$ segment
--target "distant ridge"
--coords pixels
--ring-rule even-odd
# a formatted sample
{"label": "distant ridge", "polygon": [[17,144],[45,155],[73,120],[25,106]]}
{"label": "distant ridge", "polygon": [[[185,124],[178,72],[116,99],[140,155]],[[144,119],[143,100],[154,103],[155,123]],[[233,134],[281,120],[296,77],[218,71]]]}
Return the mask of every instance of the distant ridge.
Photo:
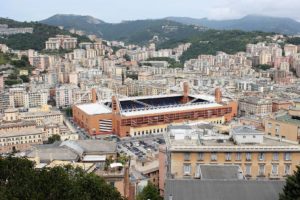
{"label": "distant ridge", "polygon": [[166,19],[174,21],[185,24],[194,25],[198,25],[205,26],[209,28],[223,30],[232,30],[255,31],[272,32],[291,35],[300,33],[300,23],[295,20],[288,18],[271,17],[267,16],[255,15],[248,15],[240,19],[226,20],[212,20],[205,18],[198,19],[185,17],[168,17],[164,19]]}
{"label": "distant ridge", "polygon": [[104,38],[108,40],[122,40],[126,42],[134,42],[139,44],[146,43],[150,40],[157,35],[161,42],[172,39],[178,39],[185,38],[196,34],[200,31],[206,28],[192,25],[187,25],[169,20],[165,19],[151,19],[141,20],[123,21],[120,23],[107,23],[99,19],[90,16],[74,15],[58,14],[41,21],[40,23],[57,26],[62,26],[66,29],[75,29],[84,31],[89,34],[94,34]]}

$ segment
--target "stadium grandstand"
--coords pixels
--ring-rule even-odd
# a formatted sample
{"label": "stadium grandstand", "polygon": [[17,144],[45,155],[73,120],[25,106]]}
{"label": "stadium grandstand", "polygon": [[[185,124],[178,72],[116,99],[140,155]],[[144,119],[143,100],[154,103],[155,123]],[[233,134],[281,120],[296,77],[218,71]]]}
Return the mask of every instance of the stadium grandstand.
{"label": "stadium grandstand", "polygon": [[109,134],[115,134],[121,137],[132,136],[139,136],[151,134],[157,134],[165,132],[168,125],[171,124],[180,124],[189,121],[207,121],[218,124],[222,124],[232,119],[237,113],[237,103],[233,101],[222,102],[221,90],[217,88],[215,92],[215,97],[203,95],[189,95],[189,86],[185,82],[183,94],[179,94],[152,96],[145,96],[121,98],[120,99],[115,96],[114,95],[110,101],[101,102],[97,102],[96,92],[93,89],[92,96],[93,102],[88,104],[79,104],[73,106],[73,116],[74,120],[78,125],[86,130],[90,135]]}

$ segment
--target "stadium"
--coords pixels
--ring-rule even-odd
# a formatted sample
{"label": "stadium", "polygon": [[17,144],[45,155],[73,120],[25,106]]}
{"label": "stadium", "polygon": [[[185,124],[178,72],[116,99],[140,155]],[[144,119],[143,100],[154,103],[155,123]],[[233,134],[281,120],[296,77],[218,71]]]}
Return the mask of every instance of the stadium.
{"label": "stadium", "polygon": [[73,116],[74,120],[80,127],[85,129],[90,135],[109,134],[114,134],[121,137],[132,136],[139,136],[151,134],[157,134],[165,132],[168,125],[171,124],[180,124],[189,121],[207,121],[218,124],[222,124],[231,120],[237,113],[237,103],[233,101],[222,102],[222,99],[220,89],[217,88],[215,92],[215,97],[203,95],[189,95],[189,86],[185,82],[183,94],[162,95],[154,96],[144,96],[123,98],[119,98],[114,95],[110,101],[97,102],[95,89],[92,92],[93,103],[74,105],[73,108]]}

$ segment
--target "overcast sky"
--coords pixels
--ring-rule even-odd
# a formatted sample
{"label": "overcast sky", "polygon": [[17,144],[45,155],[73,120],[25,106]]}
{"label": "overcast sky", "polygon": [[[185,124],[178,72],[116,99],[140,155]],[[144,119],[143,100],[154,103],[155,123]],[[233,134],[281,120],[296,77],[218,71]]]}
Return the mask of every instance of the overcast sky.
{"label": "overcast sky", "polygon": [[90,15],[108,22],[119,22],[123,20],[127,20],[157,18],[161,18],[169,16],[177,16],[199,18],[206,17],[212,19],[233,19],[242,17],[248,14],[254,14],[281,17],[289,17],[299,21],[300,19],[300,0],[0,0],[0,17],[6,17],[22,21],[35,21],[44,19],[56,14],[71,14]]}

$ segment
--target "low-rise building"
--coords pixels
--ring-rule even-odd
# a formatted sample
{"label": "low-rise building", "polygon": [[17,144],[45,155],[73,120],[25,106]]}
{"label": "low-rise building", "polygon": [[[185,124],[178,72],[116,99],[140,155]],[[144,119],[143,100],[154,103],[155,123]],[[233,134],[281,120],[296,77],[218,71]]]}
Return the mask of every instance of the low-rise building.
{"label": "low-rise building", "polygon": [[272,113],[272,102],[271,100],[253,97],[249,97],[239,100],[239,115],[242,116],[254,115],[261,116],[267,115],[271,113]]}
{"label": "low-rise building", "polygon": [[[201,165],[238,165],[247,179],[279,179],[291,174],[296,168],[300,161],[300,146],[296,143],[292,141],[283,140],[265,135],[261,132],[256,131],[246,126],[233,128],[228,135],[219,134],[214,128],[208,128],[206,124],[197,124],[193,125],[170,126],[167,133],[165,135],[166,147],[160,149],[160,180],[164,179],[165,177],[173,179],[200,179],[199,169]],[[160,181],[160,189],[163,189],[162,181]]]}
{"label": "low-rise building", "polygon": [[275,114],[274,116],[265,120],[265,133],[268,135],[279,138],[284,139],[295,141],[297,142],[300,141],[300,99],[295,99],[297,100],[294,100],[295,105],[294,107],[290,107],[288,111]]}

